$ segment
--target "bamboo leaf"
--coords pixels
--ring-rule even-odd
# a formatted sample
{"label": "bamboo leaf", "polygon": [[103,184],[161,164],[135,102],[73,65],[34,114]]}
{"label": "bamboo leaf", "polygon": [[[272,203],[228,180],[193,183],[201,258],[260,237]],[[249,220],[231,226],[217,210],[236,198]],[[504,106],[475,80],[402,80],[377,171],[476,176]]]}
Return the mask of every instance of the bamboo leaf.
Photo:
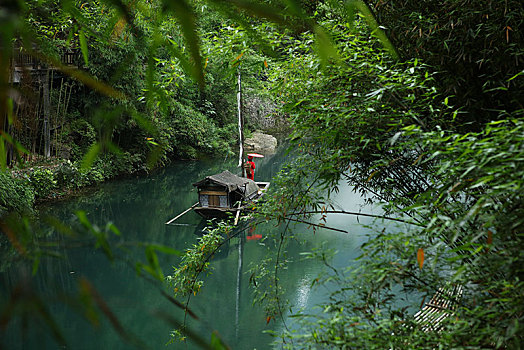
{"label": "bamboo leaf", "polygon": [[82,163],[82,169],[86,170],[90,168],[92,165],[96,157],[97,157],[101,150],[101,145],[100,143],[96,143],[91,146],[89,150],[84,157]]}
{"label": "bamboo leaf", "polygon": [[321,26],[317,25],[314,28],[316,40],[316,45],[317,53],[320,59],[322,64],[324,67],[328,64],[330,59],[334,59],[339,61],[339,56],[337,50],[334,45],[330,37],[326,31]]}
{"label": "bamboo leaf", "polygon": [[83,30],[80,30],[79,33],[79,37],[80,47],[84,61],[84,62],[87,67],[88,63],[88,51],[87,40],[85,34]]}
{"label": "bamboo leaf", "polygon": [[373,171],[367,179],[366,182],[368,182],[377,174],[379,170],[374,170],[376,171]]}
{"label": "bamboo leaf", "polygon": [[150,143],[154,146],[148,155],[146,163],[148,168],[152,169],[162,156],[164,152],[164,147],[156,142],[148,141]]}
{"label": "bamboo leaf", "polygon": [[112,231],[115,235],[120,236],[121,236],[121,232],[119,230],[113,223],[109,222],[106,226],[106,231]]}
{"label": "bamboo leaf", "polygon": [[36,256],[33,261],[32,270],[32,275],[35,276],[38,270],[38,268],[40,264],[40,257],[38,256]]}
{"label": "bamboo leaf", "polygon": [[143,342],[127,332],[120,322],[117,317],[112,311],[109,306],[92,284],[86,279],[83,277],[80,281],[80,287],[83,292],[88,296],[95,302],[98,307],[107,318],[114,329],[118,333],[121,338],[127,342],[131,342],[140,347],[145,347],[145,344],[141,344]]}
{"label": "bamboo leaf", "polygon": [[181,28],[192,59],[191,70],[190,72],[194,79],[198,82],[201,87],[203,87],[204,81],[202,58],[200,52],[200,38],[197,33],[196,19],[191,7],[187,1],[183,0],[172,1],[164,0],[163,3],[165,8],[173,13],[181,25]]}
{"label": "bamboo leaf", "polygon": [[75,213],[81,224],[85,227],[91,230],[92,228],[92,226],[86,215],[85,211],[78,211]]}
{"label": "bamboo leaf", "polygon": [[380,27],[368,5],[362,0],[350,0],[345,3],[346,10],[349,16],[349,20],[351,23],[354,19],[354,15],[355,11],[359,11],[363,16],[365,20],[371,29],[373,34],[377,37],[382,44],[385,49],[391,54],[394,59],[399,59],[399,55],[395,47],[389,39],[383,29]]}
{"label": "bamboo leaf", "polygon": [[165,254],[176,255],[181,256],[184,254],[178,250],[172,248],[164,245],[154,244],[149,245],[149,246],[157,251],[161,252]]}
{"label": "bamboo leaf", "polygon": [[211,348],[215,350],[226,350],[230,348],[225,344],[216,331],[214,331],[211,336]]}
{"label": "bamboo leaf", "polygon": [[244,54],[244,52],[241,52],[243,53],[239,53],[241,54],[237,56],[233,61],[234,62],[238,61]]}
{"label": "bamboo leaf", "polygon": [[64,235],[69,236],[74,236],[74,232],[72,228],[61,221],[57,218],[53,216],[47,216],[43,218],[43,220],[57,231]]}

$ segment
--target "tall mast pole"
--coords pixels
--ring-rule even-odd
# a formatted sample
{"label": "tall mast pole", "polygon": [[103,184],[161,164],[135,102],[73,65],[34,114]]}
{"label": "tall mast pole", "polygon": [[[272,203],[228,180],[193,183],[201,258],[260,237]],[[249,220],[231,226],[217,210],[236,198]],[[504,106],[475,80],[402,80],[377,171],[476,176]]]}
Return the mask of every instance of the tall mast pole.
{"label": "tall mast pole", "polygon": [[241,99],[241,76],[240,69],[238,66],[237,70],[238,74],[238,89],[237,94],[238,116],[239,139],[239,161],[238,166],[241,167],[242,171],[242,176],[245,177],[245,170],[243,166],[243,155],[244,151],[243,146],[244,141],[243,128],[242,108]]}

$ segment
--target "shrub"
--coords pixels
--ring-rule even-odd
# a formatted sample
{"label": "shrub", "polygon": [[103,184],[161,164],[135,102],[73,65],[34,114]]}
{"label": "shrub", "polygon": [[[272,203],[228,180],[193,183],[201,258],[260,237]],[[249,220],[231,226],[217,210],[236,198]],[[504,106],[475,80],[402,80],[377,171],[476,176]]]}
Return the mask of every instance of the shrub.
{"label": "shrub", "polygon": [[55,178],[57,182],[57,186],[60,188],[69,189],[74,188],[78,188],[79,186],[81,176],[77,165],[69,160],[59,165],[59,166],[55,171]]}
{"label": "shrub", "polygon": [[34,203],[35,196],[33,190],[26,181],[14,178],[5,172],[0,172],[0,217],[12,211],[23,213],[31,210]]}
{"label": "shrub", "polygon": [[81,158],[87,151],[92,144],[96,142],[96,132],[94,127],[87,121],[83,119],[78,119],[73,121],[71,125],[71,135],[73,141],[71,145],[71,155],[72,159],[76,160]]}
{"label": "shrub", "polygon": [[85,169],[80,169],[80,177],[79,181],[77,185],[79,187],[83,187],[92,185],[98,183],[103,182],[105,178],[102,169],[93,165],[91,168],[84,170]]}
{"label": "shrub", "polygon": [[36,169],[30,174],[29,179],[30,183],[34,190],[37,198],[44,198],[50,195],[53,190],[57,188],[57,182],[52,171],[48,169]]}

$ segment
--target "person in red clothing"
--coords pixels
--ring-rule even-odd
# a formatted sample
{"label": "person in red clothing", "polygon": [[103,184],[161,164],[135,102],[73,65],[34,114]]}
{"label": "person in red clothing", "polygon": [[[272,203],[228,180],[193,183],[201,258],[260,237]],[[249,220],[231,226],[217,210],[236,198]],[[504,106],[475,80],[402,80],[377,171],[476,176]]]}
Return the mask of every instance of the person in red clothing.
{"label": "person in red clothing", "polygon": [[245,164],[246,174],[247,178],[254,180],[255,164],[253,161],[253,156],[248,156],[248,160]]}

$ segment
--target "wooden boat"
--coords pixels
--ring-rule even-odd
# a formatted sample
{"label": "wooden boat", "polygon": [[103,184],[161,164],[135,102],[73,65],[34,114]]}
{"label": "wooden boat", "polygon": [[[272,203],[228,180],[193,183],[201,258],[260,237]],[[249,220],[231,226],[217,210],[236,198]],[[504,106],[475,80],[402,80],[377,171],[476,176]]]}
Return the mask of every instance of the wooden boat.
{"label": "wooden boat", "polygon": [[209,176],[200,181],[193,184],[198,190],[198,204],[192,209],[198,214],[206,219],[215,218],[226,218],[232,215],[237,215],[242,211],[251,203],[259,199],[265,192],[269,186],[270,182],[258,182],[242,177],[235,175],[228,171]]}
{"label": "wooden boat", "polygon": [[[222,219],[233,216],[235,217],[234,226],[238,223],[239,215],[246,209],[248,205],[259,199],[265,192],[269,186],[270,182],[256,182],[247,178],[235,175],[228,171],[225,171],[221,173],[209,176],[198,182],[193,184],[198,190],[198,202],[166,223],[168,226],[190,211],[193,210],[201,216],[207,219],[218,218]],[[243,119],[241,113],[241,89],[240,70],[238,76],[238,90],[237,94],[239,126],[239,166],[246,175],[244,167],[245,161],[243,158],[244,154],[243,143]],[[263,157],[263,155],[257,154],[249,154],[254,157]]]}

